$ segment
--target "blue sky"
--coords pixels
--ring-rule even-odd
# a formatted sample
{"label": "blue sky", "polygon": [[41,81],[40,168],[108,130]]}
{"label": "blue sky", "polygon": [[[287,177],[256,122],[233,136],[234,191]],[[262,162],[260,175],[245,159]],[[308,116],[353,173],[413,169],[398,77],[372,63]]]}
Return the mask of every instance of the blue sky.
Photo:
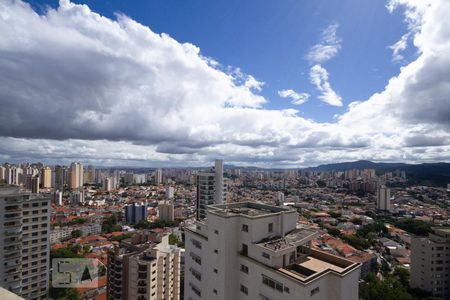
{"label": "blue sky", "polygon": [[199,1],[53,1],[0,1],[0,161],[41,161],[51,163],[69,163],[76,160],[92,165],[157,166],[189,166],[208,165],[218,157],[230,164],[269,167],[301,167],[361,159],[382,162],[425,162],[450,161],[450,0],[419,0]]}
{"label": "blue sky", "polygon": [[[400,9],[389,14],[384,1],[362,0],[321,0],[279,1],[260,0],[244,1],[152,1],[144,0],[122,1],[74,1],[74,3],[87,4],[91,10],[114,19],[116,13],[122,13],[147,26],[157,33],[166,33],[180,42],[188,42],[200,47],[202,55],[213,58],[223,65],[237,67],[246,73],[265,83],[261,93],[268,101],[263,107],[270,109],[278,109],[291,108],[298,109],[301,116],[320,122],[334,122],[333,115],[345,113],[348,103],[367,99],[375,92],[382,91],[389,78],[397,74],[401,65],[392,61],[392,52],[388,47],[396,42],[408,30]],[[340,52],[333,58],[323,64],[330,74],[330,82],[333,88],[342,98],[344,105],[339,108],[317,100],[318,93],[309,81],[309,68],[311,64],[304,58],[310,48],[319,42],[322,30],[334,23],[338,24],[337,36],[342,39]],[[280,98],[276,91],[290,89],[311,94],[310,100],[300,106],[291,104],[289,100]],[[58,7],[58,1],[29,1],[37,9],[42,9],[47,5]],[[405,54],[413,55],[412,50]]]}

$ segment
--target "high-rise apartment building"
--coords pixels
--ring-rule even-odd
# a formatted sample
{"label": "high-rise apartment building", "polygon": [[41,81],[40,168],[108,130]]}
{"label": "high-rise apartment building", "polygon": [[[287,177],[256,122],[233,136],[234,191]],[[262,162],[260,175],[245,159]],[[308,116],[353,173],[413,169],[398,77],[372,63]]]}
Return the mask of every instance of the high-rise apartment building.
{"label": "high-rise apartment building", "polygon": [[411,287],[421,289],[430,292],[435,296],[444,299],[450,299],[450,228],[433,228],[433,232],[427,238],[421,237],[412,238],[411,243]]}
{"label": "high-rise apartment building", "polygon": [[377,192],[377,209],[382,210],[390,210],[391,208],[391,202],[390,189],[385,186],[386,185],[382,185],[378,187]]}
{"label": "high-rise apartment building", "polygon": [[125,205],[124,209],[125,215],[125,220],[127,224],[136,224],[140,222],[140,221],[144,221],[147,220],[148,215],[147,208],[148,210],[147,204],[143,203],[135,203],[131,204]]}
{"label": "high-rise apartment building", "polygon": [[174,221],[174,206],[172,202],[170,201],[164,200],[166,201],[162,201],[158,204],[159,220],[164,221]]}
{"label": "high-rise apartment building", "polygon": [[50,167],[47,166],[41,169],[41,178],[40,183],[42,188],[51,188],[52,186],[52,171]]}
{"label": "high-rise apartment building", "polygon": [[157,184],[161,184],[162,182],[162,169],[156,169],[154,173],[154,183]]}
{"label": "high-rise apartment building", "polygon": [[49,283],[49,260],[50,246],[49,242],[50,228],[50,199],[39,195],[32,194],[28,191],[21,190],[19,187],[8,186],[0,187],[0,232],[2,232],[0,239],[0,286],[1,286],[27,299],[47,299],[47,295]]}
{"label": "high-rise apartment building", "polygon": [[68,176],[69,186],[70,189],[77,189],[83,186],[84,183],[83,178],[84,173],[83,170],[83,166],[81,163],[75,162],[73,163],[72,163],[70,167]]}
{"label": "high-rise apartment building", "polygon": [[2,183],[6,183],[6,168],[4,166],[0,166],[0,184]]}
{"label": "high-rise apartment building", "polygon": [[[169,244],[168,239],[168,235],[161,238],[157,238],[154,233],[138,233],[131,238],[120,242],[108,256],[108,299],[113,300],[154,300],[165,299],[176,300],[180,299],[179,289],[180,285],[180,248]],[[156,243],[155,240],[161,240]]]}
{"label": "high-rise apartment building", "polygon": [[39,193],[40,189],[40,177],[31,175],[27,175],[25,187],[33,193]]}
{"label": "high-rise apartment building", "polygon": [[54,184],[55,190],[63,191],[65,186],[68,184],[68,171],[67,167],[58,165],[56,165],[54,169]]}
{"label": "high-rise apartment building", "polygon": [[224,181],[223,172],[223,160],[216,160],[215,163],[214,170],[210,172],[202,172],[197,175],[197,181],[196,214],[197,219],[202,219],[206,217],[207,210],[207,206],[213,204],[221,204],[226,202],[227,194],[227,186]]}
{"label": "high-rise apartment building", "polygon": [[209,206],[206,221],[198,221],[192,226],[185,228],[185,299],[311,299],[335,299],[358,300],[358,284],[360,264],[311,248],[311,242],[317,235],[316,231],[296,227],[298,216],[296,211],[285,208],[248,202],[214,205]]}
{"label": "high-rise apartment building", "polygon": [[170,186],[168,188],[167,186],[165,193],[165,197],[168,199],[172,199],[174,198],[174,194],[175,190],[174,187]]}

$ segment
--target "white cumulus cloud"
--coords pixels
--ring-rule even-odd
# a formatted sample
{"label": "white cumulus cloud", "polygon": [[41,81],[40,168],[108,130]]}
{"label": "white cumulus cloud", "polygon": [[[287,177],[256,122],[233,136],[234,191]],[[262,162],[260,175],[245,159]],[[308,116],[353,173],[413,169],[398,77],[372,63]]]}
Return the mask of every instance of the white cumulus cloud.
{"label": "white cumulus cloud", "polygon": [[282,90],[278,91],[278,95],[283,98],[289,98],[291,99],[291,103],[296,105],[300,105],[304,103],[309,99],[310,95],[311,94],[305,93],[298,93],[291,89],[284,89],[286,90]]}

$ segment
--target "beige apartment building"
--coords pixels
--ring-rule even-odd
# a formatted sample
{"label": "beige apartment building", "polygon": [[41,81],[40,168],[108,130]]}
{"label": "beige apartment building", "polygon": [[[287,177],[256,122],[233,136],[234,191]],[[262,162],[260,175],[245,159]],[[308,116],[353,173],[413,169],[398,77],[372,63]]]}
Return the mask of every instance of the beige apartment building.
{"label": "beige apartment building", "polygon": [[266,300],[291,299],[335,299],[358,300],[358,284],[360,264],[320,251],[311,249],[311,242],[317,235],[316,231],[304,228],[297,227],[298,212],[291,209],[249,202],[209,205],[206,220],[195,222],[193,226],[185,227],[185,299],[191,300],[204,299],[262,299]]}
{"label": "beige apartment building", "polygon": [[41,184],[42,188],[51,188],[52,186],[52,171],[50,167],[46,166],[47,167],[42,168],[41,173]]}
{"label": "beige apartment building", "polygon": [[435,296],[445,299],[450,299],[450,228],[434,228],[432,233],[426,238],[420,237],[412,238],[411,243],[411,287],[421,289],[430,292]]}
{"label": "beige apartment building", "polygon": [[[180,257],[181,249],[168,243],[168,235],[159,238],[154,233],[138,233],[130,239],[122,241],[119,245],[115,245],[115,250],[108,255],[108,299],[127,300],[158,300],[163,299],[172,300],[176,300],[180,299]],[[160,241],[155,243],[155,238]]]}
{"label": "beige apartment building", "polygon": [[47,295],[49,283],[49,259],[50,247],[49,243],[50,221],[50,199],[22,190],[19,187],[11,186],[0,187],[0,286],[5,288],[26,299],[47,299]]}

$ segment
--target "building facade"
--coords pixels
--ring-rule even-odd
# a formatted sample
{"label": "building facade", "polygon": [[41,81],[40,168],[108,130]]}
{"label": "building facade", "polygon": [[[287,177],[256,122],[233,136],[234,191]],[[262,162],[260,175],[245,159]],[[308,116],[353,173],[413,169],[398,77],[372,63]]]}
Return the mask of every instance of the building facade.
{"label": "building facade", "polygon": [[444,299],[450,299],[450,228],[434,228],[432,233],[427,238],[417,237],[411,239],[411,287],[421,289],[430,292],[435,296]]}
{"label": "building facade", "polygon": [[185,299],[296,299],[358,299],[359,264],[318,250],[311,249],[311,240],[317,236],[316,231],[296,227],[298,215],[296,211],[279,207],[247,202],[208,206],[208,217],[205,222],[197,221],[194,226],[185,228]]}
{"label": "building facade", "polygon": [[108,299],[113,300],[154,300],[165,299],[176,300],[180,299],[180,248],[170,245],[168,241],[168,236],[163,236],[159,242],[155,242],[154,234],[148,233],[139,233],[128,240],[124,240],[120,244],[115,246],[114,251],[110,252],[108,258]]}
{"label": "building facade", "polygon": [[77,189],[82,187],[84,183],[84,175],[83,166],[81,163],[75,162],[71,164],[68,175],[69,187],[71,189]]}
{"label": "building facade", "polygon": [[19,187],[0,187],[0,231],[2,236],[0,240],[0,285],[5,288],[27,299],[47,299],[48,288],[49,284],[49,265],[50,243],[49,239],[50,229],[50,199],[21,190]]}
{"label": "building facade", "polygon": [[197,184],[196,207],[196,216],[198,220],[206,218],[207,208],[208,205],[225,203],[227,198],[227,186],[223,176],[223,160],[216,160],[215,163],[214,170],[210,172],[202,172],[197,175]]}
{"label": "building facade", "polygon": [[164,200],[166,201],[161,201],[158,205],[159,220],[164,221],[174,221],[174,206],[172,202],[170,201]]}
{"label": "building facade", "polygon": [[382,185],[378,187],[377,192],[377,209],[382,210],[390,210],[391,208],[391,202],[390,189],[385,186],[386,185]]}
{"label": "building facade", "polygon": [[124,207],[125,213],[125,220],[127,224],[136,224],[140,222],[140,221],[144,221],[147,220],[148,215],[147,208],[148,208],[146,204],[144,203],[139,204],[135,203],[127,205]]}

